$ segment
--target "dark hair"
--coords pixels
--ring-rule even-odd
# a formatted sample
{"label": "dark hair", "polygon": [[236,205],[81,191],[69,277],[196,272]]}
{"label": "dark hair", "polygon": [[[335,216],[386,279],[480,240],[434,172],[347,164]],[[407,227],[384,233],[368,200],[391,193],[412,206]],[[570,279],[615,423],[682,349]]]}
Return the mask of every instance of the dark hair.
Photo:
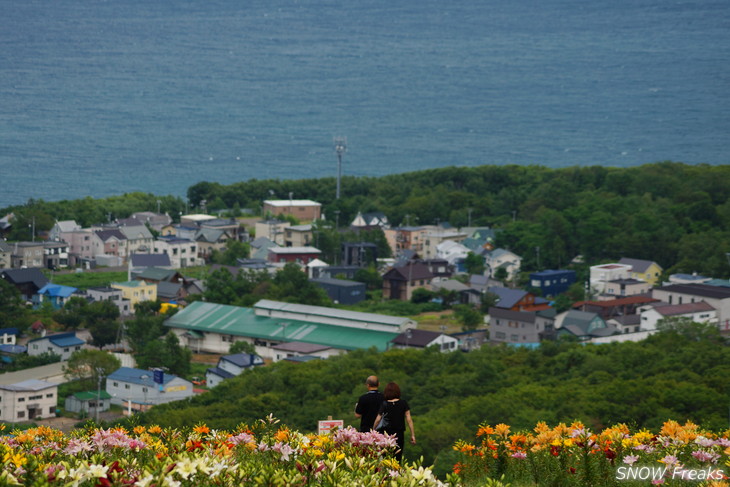
{"label": "dark hair", "polygon": [[400,399],[401,395],[401,390],[397,383],[391,382],[386,385],[383,393],[386,400]]}

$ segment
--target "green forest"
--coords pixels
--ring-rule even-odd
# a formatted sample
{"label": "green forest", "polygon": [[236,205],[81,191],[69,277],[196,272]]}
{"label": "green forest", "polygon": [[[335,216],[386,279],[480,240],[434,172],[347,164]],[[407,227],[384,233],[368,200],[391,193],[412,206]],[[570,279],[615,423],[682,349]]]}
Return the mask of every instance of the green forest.
{"label": "green forest", "polygon": [[730,401],[730,349],[716,329],[710,326],[679,322],[641,342],[586,345],[567,342],[546,342],[536,349],[487,347],[468,353],[441,353],[435,349],[417,350],[357,351],[328,359],[304,363],[280,362],[248,372],[224,382],[209,392],[184,401],[160,406],[134,419],[138,423],[178,427],[201,422],[212,428],[232,428],[240,423],[249,423],[272,414],[288,426],[307,432],[316,431],[317,421],[331,416],[353,426],[359,425],[353,414],[356,397],[365,392],[364,381],[369,374],[378,374],[382,386],[389,381],[397,382],[412,409],[418,444],[406,446],[406,458],[416,459],[422,456],[427,464],[434,462],[438,471],[446,473],[454,462],[452,446],[455,440],[472,437],[479,423],[508,423],[514,431],[533,428],[539,420],[551,424],[580,420],[594,430],[621,423],[636,427],[659,428],[666,419],[690,420],[717,431],[727,430]]}
{"label": "green forest", "polygon": [[32,228],[39,232],[50,229],[55,220],[75,219],[82,226],[125,217],[136,211],[154,211],[158,208],[174,217],[187,212],[226,209],[236,216],[245,208],[259,215],[263,200],[273,198],[311,199],[320,202],[329,221],[338,220],[343,227],[359,212],[383,211],[393,225],[421,225],[448,222],[453,226],[489,226],[500,230],[497,244],[523,256],[523,269],[562,268],[579,254],[589,264],[626,257],[657,261],[668,273],[695,272],[719,278],[730,276],[730,268],[725,254],[730,248],[730,166],[692,165],[673,162],[661,162],[634,167],[618,168],[596,166],[553,169],[540,166],[507,166],[451,167],[379,177],[343,177],[340,200],[335,199],[335,178],[295,180],[250,180],[227,185],[202,181],[188,188],[187,200],[177,197],[135,193],[95,200],[91,198],[53,202],[30,200],[24,205],[3,209],[0,214],[14,213],[16,218],[9,240],[30,239]]}

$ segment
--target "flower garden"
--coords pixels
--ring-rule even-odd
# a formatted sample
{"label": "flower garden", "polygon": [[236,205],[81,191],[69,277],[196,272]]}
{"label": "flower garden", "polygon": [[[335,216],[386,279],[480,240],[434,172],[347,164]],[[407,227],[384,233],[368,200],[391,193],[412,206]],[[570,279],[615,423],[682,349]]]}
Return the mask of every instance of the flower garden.
{"label": "flower garden", "polygon": [[624,486],[643,485],[727,487],[730,470],[730,429],[719,435],[702,429],[690,422],[682,425],[674,421],[666,421],[658,435],[645,430],[633,432],[625,425],[618,425],[596,433],[590,431],[581,423],[551,427],[541,422],[530,432],[512,432],[508,425],[481,425],[477,430],[475,443],[460,441],[453,446],[463,458],[453,468],[465,485],[561,486]]}
{"label": "flower garden", "polygon": [[430,469],[417,462],[400,464],[390,457],[396,445],[394,438],[374,432],[360,433],[350,427],[337,430],[325,435],[303,434],[283,426],[272,416],[250,425],[242,425],[234,431],[213,430],[202,424],[187,430],[169,428],[138,426],[129,431],[123,428],[101,429],[91,427],[66,434],[44,426],[12,432],[0,438],[0,454],[3,460],[0,485],[67,486],[310,486],[533,486],[631,486],[635,485],[698,486],[729,486],[730,458],[729,430],[719,435],[706,431],[689,422],[683,425],[669,420],[657,434],[644,430],[632,432],[622,424],[594,433],[579,423],[551,427],[541,422],[531,432],[512,432],[508,425],[483,425],[478,428],[475,442],[458,441],[453,447],[461,458],[448,478],[436,479]]}

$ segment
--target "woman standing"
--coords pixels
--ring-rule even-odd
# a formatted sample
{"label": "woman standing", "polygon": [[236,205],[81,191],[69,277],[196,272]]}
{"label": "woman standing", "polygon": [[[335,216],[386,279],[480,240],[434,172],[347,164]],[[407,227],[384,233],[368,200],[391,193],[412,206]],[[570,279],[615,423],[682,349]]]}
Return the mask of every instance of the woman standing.
{"label": "woman standing", "polygon": [[400,462],[402,457],[405,441],[405,428],[407,422],[411,435],[411,443],[415,445],[416,441],[415,432],[409,406],[407,402],[401,398],[401,393],[400,388],[396,382],[391,382],[386,385],[383,393],[385,400],[381,406],[375,421],[376,429],[379,433],[396,434],[398,449],[394,457]]}

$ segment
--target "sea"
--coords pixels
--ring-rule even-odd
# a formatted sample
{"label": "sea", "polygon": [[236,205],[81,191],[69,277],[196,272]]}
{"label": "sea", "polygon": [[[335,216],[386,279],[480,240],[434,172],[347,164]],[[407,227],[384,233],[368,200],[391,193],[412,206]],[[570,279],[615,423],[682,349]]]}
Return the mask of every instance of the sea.
{"label": "sea", "polygon": [[666,160],[717,165],[730,163],[730,1],[724,0],[181,0],[0,0],[0,208],[40,199],[48,201],[116,195],[136,191],[185,197],[187,188],[203,180],[228,184],[242,180],[335,177],[339,168],[334,138],[346,138],[341,164],[342,176],[377,176],[438,167],[517,164],[555,167],[600,165],[625,167]]}

